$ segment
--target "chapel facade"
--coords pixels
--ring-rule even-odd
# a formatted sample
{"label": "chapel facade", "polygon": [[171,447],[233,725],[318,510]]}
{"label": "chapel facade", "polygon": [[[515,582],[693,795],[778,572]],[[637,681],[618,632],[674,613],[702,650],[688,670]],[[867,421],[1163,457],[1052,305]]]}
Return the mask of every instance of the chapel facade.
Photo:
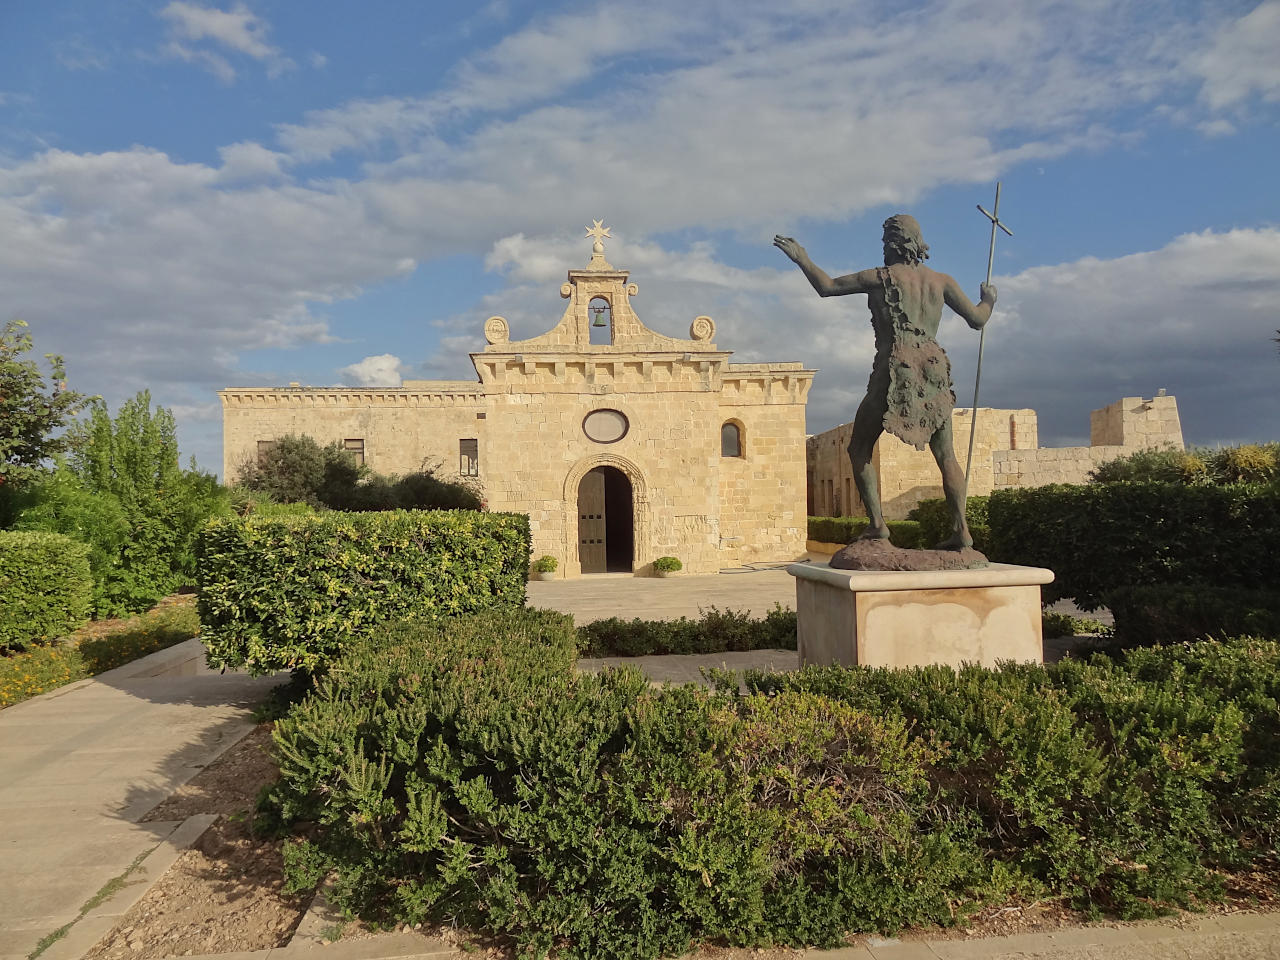
{"label": "chapel facade", "polygon": [[534,558],[547,554],[559,560],[558,577],[608,573],[650,575],[655,558],[675,555],[695,575],[756,562],[790,561],[804,556],[807,530],[805,408],[814,373],[798,362],[736,363],[714,343],[716,324],[706,315],[693,319],[688,340],[664,336],[646,328],[630,305],[638,286],[605,259],[603,243],[609,232],[598,220],[587,236],[596,238],[588,267],[570,271],[559,293],[569,303],[556,326],[533,339],[511,341],[505,318],[493,316],[484,323],[485,348],[471,357],[478,381],[406,381],[396,388],[228,388],[219,392],[223,410],[224,477],[231,481],[243,463],[286,434],[307,434],[323,444],[338,441],[379,474],[407,473],[432,464],[440,476],[475,476],[489,509],[529,514]]}

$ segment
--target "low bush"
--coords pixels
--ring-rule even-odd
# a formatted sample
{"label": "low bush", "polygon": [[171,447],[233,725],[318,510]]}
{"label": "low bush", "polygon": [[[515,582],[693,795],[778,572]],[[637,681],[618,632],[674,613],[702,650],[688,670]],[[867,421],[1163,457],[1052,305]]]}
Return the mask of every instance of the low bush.
{"label": "low bush", "polygon": [[1106,594],[1120,585],[1196,582],[1235,588],[1280,581],[1280,553],[1274,546],[1280,539],[1280,489],[1243,486],[1188,486],[1177,484],[1132,482],[1046,487],[997,491],[988,498],[991,558],[1006,562],[1053,569],[1056,580],[1042,589],[1046,602],[1069,596],[1085,610],[1103,605]]}
{"label": "low bush", "polygon": [[1176,644],[1212,637],[1251,635],[1280,638],[1280,595],[1273,589],[1228,588],[1203,585],[1154,584],[1119,588],[1107,594],[1106,603],[1115,617],[1117,643],[1130,645]]}
{"label": "low bush", "polygon": [[1136,451],[1099,465],[1089,476],[1092,483],[1132,482],[1157,482],[1230,485],[1239,483],[1268,484],[1280,479],[1280,443],[1250,444],[1214,450],[1188,450],[1168,449]]}
{"label": "low bush", "polygon": [[1038,666],[1009,664],[998,670],[811,668],[790,675],[748,671],[744,696],[737,675],[719,674],[714,692],[693,686],[652,689],[633,668],[584,677],[571,671],[576,639],[569,618],[545,611],[489,612],[440,624],[398,624],[353,640],[310,696],[277,725],[275,736],[281,777],[260,806],[260,825],[297,829],[306,838],[286,843],[286,873],[295,890],[333,875],[336,905],[375,923],[453,923],[510,939],[527,955],[645,958],[683,953],[693,941],[709,939],[734,945],[838,945],[849,932],[891,932],[907,924],[950,923],[1011,891],[1135,917],[1221,895],[1223,870],[1247,870],[1280,840],[1280,643],[1247,638]]}
{"label": "low bush", "polygon": [[903,716],[914,736],[937,750],[938,786],[981,821],[981,843],[987,853],[1048,893],[1068,896],[1076,906],[1141,917],[1159,908],[1219,895],[1222,869],[1241,868],[1273,848],[1279,826],[1280,755],[1274,750],[1280,730],[1280,643],[1246,639],[1181,648],[1133,651],[1111,659],[1099,656],[1086,663],[1070,660],[1046,667],[1009,665],[999,670],[931,668],[901,671],[812,667],[792,675],[747,671],[746,684],[753,693],[805,692],[829,697],[877,716]]}
{"label": "low bush", "polygon": [[629,621],[613,618],[595,621],[577,628],[578,653],[583,657],[634,656],[713,653],[762,649],[797,649],[796,612],[776,606],[762,619],[753,619],[747,613],[711,608],[703,611],[699,621],[685,618],[663,621],[648,621],[637,618]]}
{"label": "low bush", "polygon": [[[848,544],[859,538],[866,529],[869,522],[866,517],[808,517],[808,539],[825,543]],[[890,531],[890,542],[896,546],[906,549],[920,548],[924,545],[919,526],[915,521],[886,521]]]}
{"label": "low bush", "polygon": [[73,636],[69,641],[0,658],[0,707],[7,706],[81,679],[96,675],[198,635],[199,625],[193,605],[188,603],[164,604],[149,612],[103,629],[96,623],[79,632],[88,636]]}
{"label": "low bush", "polygon": [[390,511],[362,514],[331,512],[314,516],[219,518],[207,524],[202,536],[198,606],[210,665],[218,667],[246,667],[256,674],[285,669],[320,670],[352,638],[377,624],[396,619],[434,620],[493,607],[522,607],[530,555],[530,531],[526,515],[453,511]]}
{"label": "low bush", "polygon": [[693,939],[718,938],[733,944],[837,944],[849,929],[892,931],[908,923],[949,923],[971,904],[985,870],[964,824],[939,802],[927,776],[931,750],[909,736],[902,718],[875,716],[808,693],[742,699],[693,687],[652,690],[634,669],[582,677],[571,672],[575,638],[569,618],[541,611],[464,617],[448,626],[401,625],[352,643],[311,696],[275,727],[281,779],[263,804],[263,820],[310,824],[308,839],[286,845],[286,872],[295,889],[334,875],[331,897],[340,907],[379,923],[450,922],[513,939],[525,955],[643,959],[683,953]]}
{"label": "low bush", "polygon": [[[920,502],[909,512],[908,519],[919,523],[921,543],[929,547],[948,539],[952,534],[950,508],[944,498],[930,498]],[[987,496],[969,496],[966,503],[966,518],[974,543],[974,548],[983,552],[987,552],[989,536],[987,504]]]}
{"label": "low bush", "polygon": [[1042,630],[1044,639],[1109,633],[1109,628],[1102,621],[1091,618],[1076,617],[1072,615],[1051,610],[1045,608],[1042,612]]}
{"label": "low bush", "polygon": [[0,531],[0,654],[10,651],[20,651],[56,640],[80,626],[88,617],[92,595],[87,546],[59,534],[21,531]]}

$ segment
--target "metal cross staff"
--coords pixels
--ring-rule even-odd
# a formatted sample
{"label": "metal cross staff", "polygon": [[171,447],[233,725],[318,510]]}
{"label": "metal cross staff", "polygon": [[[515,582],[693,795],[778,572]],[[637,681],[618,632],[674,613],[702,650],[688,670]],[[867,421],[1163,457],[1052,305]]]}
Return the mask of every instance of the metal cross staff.
{"label": "metal cross staff", "polygon": [[[965,473],[965,495],[967,496],[976,432],[976,415],[981,375],[985,330],[985,325],[980,332],[980,337],[974,395],[971,418],[971,427]],[[999,218],[1001,184],[997,181],[993,212],[988,212],[979,203],[976,208],[991,221],[991,234],[986,277],[986,283],[990,285],[997,231],[997,227],[1011,237],[1013,234]]]}

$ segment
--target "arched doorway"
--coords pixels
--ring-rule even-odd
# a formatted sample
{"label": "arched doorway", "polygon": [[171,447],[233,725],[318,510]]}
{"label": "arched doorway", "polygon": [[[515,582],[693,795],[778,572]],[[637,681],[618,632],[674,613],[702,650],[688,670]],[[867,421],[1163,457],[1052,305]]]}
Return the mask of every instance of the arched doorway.
{"label": "arched doorway", "polygon": [[630,573],[633,569],[634,543],[633,495],[631,481],[622,470],[611,466],[598,466],[587,472],[578,485],[578,551],[582,573]]}

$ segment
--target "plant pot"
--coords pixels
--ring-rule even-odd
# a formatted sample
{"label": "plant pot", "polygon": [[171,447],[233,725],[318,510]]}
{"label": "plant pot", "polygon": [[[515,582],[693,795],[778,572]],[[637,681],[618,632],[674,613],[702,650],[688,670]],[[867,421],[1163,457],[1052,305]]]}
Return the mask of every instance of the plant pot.
{"label": "plant pot", "polygon": [[658,570],[654,572],[660,578],[669,578],[678,575],[679,571],[667,570]]}
{"label": "plant pot", "polygon": [[540,581],[548,581],[556,579],[556,571],[535,571],[533,574],[533,579]]}

